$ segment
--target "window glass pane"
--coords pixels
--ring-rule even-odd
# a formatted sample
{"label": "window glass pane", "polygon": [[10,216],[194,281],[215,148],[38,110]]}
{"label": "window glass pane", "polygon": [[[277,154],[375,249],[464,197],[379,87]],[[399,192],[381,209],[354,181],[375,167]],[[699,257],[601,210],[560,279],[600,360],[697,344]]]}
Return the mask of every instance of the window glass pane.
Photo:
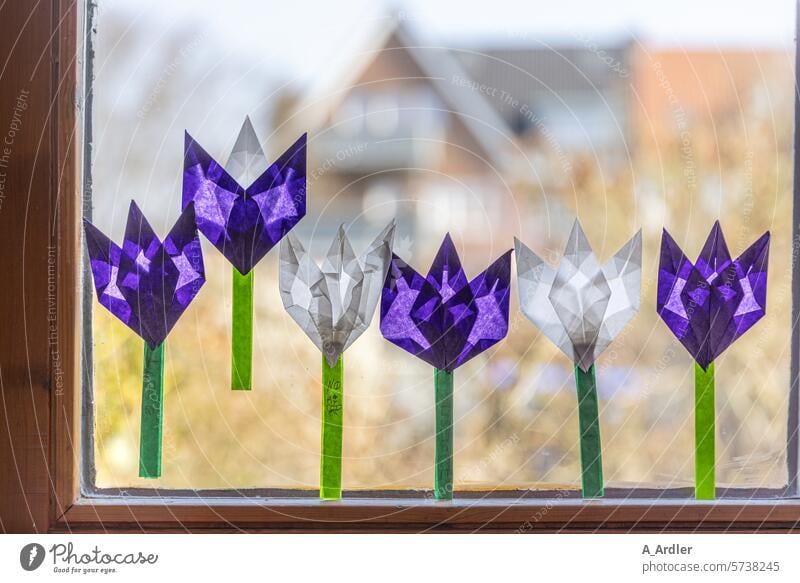
{"label": "window glass pane", "polygon": [[[737,13],[721,1],[648,3],[561,1],[543,12],[522,1],[496,0],[490,9],[453,2],[401,2],[392,12],[370,0],[307,3],[100,1],[98,12],[94,91],[93,222],[119,242],[131,197],[163,237],[180,213],[184,130],[223,164],[245,116],[249,114],[271,160],[308,130],[308,214],[295,231],[318,256],[326,250],[339,224],[346,223],[357,251],[363,250],[392,216],[399,221],[394,251],[424,274],[446,231],[452,234],[471,278],[513,245],[513,234],[553,264],[559,260],[574,216],[579,217],[599,257],[604,261],[642,226],[645,241],[642,310],[597,363],[605,472],[608,486],[680,487],[693,485],[693,364],[654,310],[661,228],[666,228],[691,258],[696,257],[715,219],[720,217],[732,254],[738,255],[766,229],[771,235],[768,315],[717,360],[718,485],[777,488],[787,481],[785,450],[790,356],[794,3],[782,0]],[[277,286],[277,249],[256,267],[254,391],[230,392],[231,266],[203,239],[207,283],[167,340],[163,478],[148,481],[137,478],[143,342],[93,300],[96,485],[192,488],[315,488],[319,481],[320,354],[283,309]],[[455,371],[455,476],[457,488],[580,487],[580,468],[576,395],[571,363],[519,313],[514,281],[509,337]],[[381,338],[376,317],[372,326],[345,354],[344,488],[349,489],[432,488],[434,452],[433,369]]]}

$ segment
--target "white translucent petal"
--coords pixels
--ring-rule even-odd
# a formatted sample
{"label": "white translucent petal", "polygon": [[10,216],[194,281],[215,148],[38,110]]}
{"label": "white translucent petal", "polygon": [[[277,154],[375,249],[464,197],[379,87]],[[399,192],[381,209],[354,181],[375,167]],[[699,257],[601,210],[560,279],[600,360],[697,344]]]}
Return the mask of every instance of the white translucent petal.
{"label": "white translucent petal", "polygon": [[557,315],[549,298],[556,272],[520,241],[515,238],[515,254],[517,266],[518,289],[521,312],[573,361],[574,353],[572,344],[561,321]]}
{"label": "white translucent petal", "polygon": [[248,115],[241,128],[236,141],[224,169],[241,185],[246,188],[257,178],[265,172],[269,165],[250,119]]}
{"label": "white translucent petal", "polygon": [[380,298],[382,285],[391,259],[395,225],[393,220],[370,245],[361,257],[356,256],[343,228],[339,229],[320,268],[313,261],[294,235],[290,232],[281,243],[281,261],[279,283],[282,299],[286,310],[325,355],[329,365],[333,366],[341,353],[355,341],[369,326]]}
{"label": "white translucent petal", "polygon": [[634,235],[606,265],[601,267],[577,219],[569,238],[564,255],[557,270],[551,268],[519,241],[515,239],[519,291],[521,310],[547,337],[584,370],[588,369],[638,311],[640,305],[641,283],[641,231]]}

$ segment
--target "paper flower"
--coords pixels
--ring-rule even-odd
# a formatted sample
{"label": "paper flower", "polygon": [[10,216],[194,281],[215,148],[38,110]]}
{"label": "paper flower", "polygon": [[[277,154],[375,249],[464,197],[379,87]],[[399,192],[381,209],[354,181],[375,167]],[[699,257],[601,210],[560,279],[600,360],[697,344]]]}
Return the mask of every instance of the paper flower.
{"label": "paper flower", "polygon": [[640,230],[603,266],[599,264],[577,219],[574,224],[561,262],[557,270],[550,267],[519,240],[515,239],[519,294],[521,311],[532,322],[573,361],[578,395],[582,473],[582,490],[585,497],[603,496],[602,458],[594,362],[640,309],[642,240]]}
{"label": "paper flower", "polygon": [[472,281],[468,282],[449,233],[445,238],[426,277],[419,274],[399,257],[393,256],[390,272],[383,289],[381,313],[381,332],[385,338],[440,370],[450,372],[504,338],[508,329],[510,270],[510,250]]}
{"label": "paper flower", "polygon": [[252,354],[253,268],[306,213],[306,135],[302,136],[269,167],[251,122],[246,118],[225,168],[220,165],[186,133],[183,184],[183,204],[195,203],[198,229],[233,265],[232,389],[250,390],[252,383]]}
{"label": "paper flower", "polygon": [[376,308],[392,254],[392,245],[395,227],[393,221],[378,236],[360,257],[356,256],[341,226],[320,268],[313,260],[296,237],[290,233],[281,244],[279,285],[283,304],[289,314],[320,350],[323,356],[322,452],[320,482],[320,496],[325,499],[337,499],[341,497],[341,461],[343,406],[343,369],[342,354],[369,326]]}
{"label": "paper flower", "polygon": [[435,367],[436,417],[436,454],[435,495],[437,499],[451,499],[453,492],[453,370],[504,338],[508,330],[510,271],[510,250],[479,275],[468,283],[449,233],[445,238],[425,278],[394,254],[383,289],[381,309],[381,332],[386,339]]}
{"label": "paper flower", "polygon": [[696,498],[712,500],[715,496],[715,418],[714,395],[714,360],[737,339],[766,314],[767,272],[770,235],[767,231],[735,260],[731,258],[718,220],[714,225],[696,262],[692,264],[665,229],[663,233],[658,279],[657,310],[663,320],[696,361],[695,382]]}
{"label": "paper flower", "polygon": [[735,260],[731,258],[718,220],[714,225],[695,264],[688,259],[665,229],[663,233],[658,281],[657,308],[663,320],[701,367],[706,368],[729,346],[766,314],[767,269],[770,235],[765,233]]}
{"label": "paper flower", "polygon": [[205,281],[202,253],[195,223],[194,205],[188,204],[162,244],[133,200],[130,205],[123,244],[118,246],[87,220],[83,221],[91,269],[99,302],[124,323],[145,340],[140,451],[140,477],[158,477],[161,473],[161,431],[163,416],[163,379],[164,341],[172,328],[197,294]]}

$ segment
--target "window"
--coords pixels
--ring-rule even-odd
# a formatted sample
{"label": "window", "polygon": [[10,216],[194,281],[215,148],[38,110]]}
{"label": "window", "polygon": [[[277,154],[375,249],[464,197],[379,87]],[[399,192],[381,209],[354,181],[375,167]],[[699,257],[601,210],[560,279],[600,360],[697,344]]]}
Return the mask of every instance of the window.
{"label": "window", "polygon": [[[792,253],[794,56],[790,30],[771,31],[766,45],[745,36],[727,47],[670,50],[658,41],[603,44],[603,31],[569,39],[570,51],[544,40],[540,29],[519,31],[519,18],[489,24],[493,47],[483,45],[487,36],[451,39],[433,10],[412,19],[341,13],[364,27],[363,46],[334,51],[312,32],[262,52],[252,50],[270,36],[262,29],[237,27],[250,12],[234,4],[222,14],[195,7],[102,1],[88,10],[94,59],[48,61],[33,79],[58,97],[58,117],[47,118],[45,104],[34,101],[28,111],[53,130],[40,162],[57,178],[35,184],[51,196],[40,204],[58,210],[53,231],[44,217],[29,219],[19,202],[9,201],[9,214],[52,238],[38,243],[26,229],[30,253],[46,260],[50,241],[56,251],[57,360],[41,331],[27,357],[48,372],[48,384],[3,365],[5,386],[31,387],[31,411],[46,413],[46,426],[20,424],[20,435],[46,434],[44,464],[28,458],[33,476],[53,476],[54,491],[45,518],[31,509],[31,523],[49,528],[278,528],[526,530],[540,528],[716,528],[796,525],[797,405],[790,316],[797,301],[789,267],[796,267]],[[575,394],[568,362],[513,307],[510,337],[459,371],[456,381],[456,501],[442,505],[425,499],[432,482],[433,400],[431,371],[382,339],[375,325],[348,352],[343,504],[325,505],[315,499],[319,456],[319,358],[316,350],[284,313],[277,293],[275,252],[258,269],[254,391],[232,394],[229,389],[229,280],[218,253],[204,242],[208,283],[168,340],[163,478],[153,482],[136,478],[141,342],[98,306],[89,286],[84,286],[84,358],[80,358],[77,244],[79,210],[119,240],[129,199],[136,199],[161,236],[179,213],[183,131],[188,130],[223,160],[248,113],[272,158],[304,130],[309,130],[309,212],[297,232],[305,240],[329,238],[328,214],[340,196],[357,198],[360,213],[367,175],[384,173],[409,196],[392,198],[404,218],[397,239],[412,265],[424,270],[446,229],[452,233],[471,275],[512,245],[511,232],[546,257],[561,253],[570,216],[580,217],[601,257],[608,257],[641,225],[646,233],[643,310],[598,364],[608,499],[597,503],[580,502]],[[734,254],[768,228],[773,235],[768,316],[724,355],[718,374],[718,483],[728,488],[719,504],[706,505],[689,500],[692,477],[692,364],[652,309],[659,230],[665,225],[689,254],[695,254],[715,217],[721,217]],[[400,169],[384,151],[359,166],[360,154],[338,149],[346,161],[314,154],[315,136],[329,136],[354,85],[362,94],[385,78],[428,83],[437,108],[436,138],[442,145],[434,167]],[[48,17],[61,13],[58,51],[81,54],[83,12],[55,5],[32,20],[45,40],[58,28]],[[439,233],[413,223],[426,194],[449,187],[447,201],[464,200],[466,208],[438,210]],[[83,64],[90,68],[87,97],[78,109],[46,80],[64,77],[66,88],[78,88]],[[47,305],[47,274],[42,268],[27,279],[27,296]],[[47,312],[22,319],[5,306],[10,322],[48,331]],[[326,59],[335,52],[355,59],[359,66],[336,68]],[[463,227],[463,212],[479,212],[485,229]],[[442,34],[426,56],[416,34]],[[4,387],[7,412],[29,407]],[[79,141],[65,128],[86,113]],[[354,220],[368,238],[374,226],[358,215]],[[33,262],[25,257],[9,272],[21,275]],[[83,167],[83,189],[69,173]],[[2,352],[20,361],[26,358],[7,345]],[[21,492],[37,490],[26,476]],[[784,22],[794,8],[783,1]],[[31,51],[46,42],[34,36]],[[76,387],[84,376],[83,400]]]}
{"label": "window", "polygon": [[[640,224],[645,224],[645,289],[641,313],[599,363],[606,475],[610,487],[687,488],[693,484],[692,362],[654,313],[654,281],[661,226],[674,233],[688,253],[697,252],[714,219],[720,216],[736,253],[769,228],[774,236],[768,317],[724,355],[718,369],[718,482],[731,488],[779,491],[787,482],[786,444],[790,332],[785,316],[790,308],[789,275],[778,267],[790,263],[791,187],[792,50],[787,38],[762,50],[700,48],[690,51],[631,41],[600,42],[599,33],[556,48],[535,37],[508,50],[484,49],[476,39],[469,48],[419,49],[426,20],[364,21],[366,48],[341,55],[321,90],[317,79],[336,36],[317,36],[303,44],[316,66],[287,67],[295,50],[247,28],[228,38],[242,15],[234,8],[225,14],[182,8],[150,11],[139,3],[99,3],[94,92],[93,220],[110,232],[120,234],[132,196],[164,232],[180,209],[180,170],[184,128],[223,160],[245,114],[253,114],[259,133],[275,154],[301,131],[309,131],[310,172],[341,179],[343,193],[364,174],[396,172],[405,162],[388,149],[379,166],[340,165],[315,156],[315,139],[346,120],[374,129],[385,108],[398,120],[397,77],[411,77],[443,102],[456,130],[439,140],[466,143],[473,157],[496,141],[507,141],[489,165],[471,158],[437,167],[406,170],[418,196],[397,198],[411,224],[400,224],[400,237],[412,235],[409,262],[423,268],[448,229],[465,252],[468,270],[474,274],[513,242],[507,232],[552,255],[563,249],[570,216],[579,216],[604,257],[620,247]],[[316,350],[283,310],[277,291],[277,253],[272,253],[255,270],[260,283],[256,302],[255,391],[230,395],[227,388],[230,303],[229,277],[221,254],[203,242],[209,282],[168,340],[164,472],[158,483],[137,479],[140,341],[94,301],[95,457],[98,487],[235,488],[315,489],[317,480],[319,381]],[[456,380],[456,478],[459,489],[575,488],[580,475],[572,365],[513,309],[515,323],[508,339],[460,370]],[[429,368],[383,340],[375,325],[348,352],[344,482],[350,491],[430,487],[433,452],[433,398]],[[310,185],[309,215],[298,228],[320,248],[341,218],[329,209],[338,203],[321,181]],[[501,168],[517,147],[555,156],[507,175]],[[514,138],[512,114],[529,117],[535,132]],[[299,105],[277,113],[272,105],[288,86]],[[561,187],[537,184],[540,169],[561,174]],[[649,195],[664,211],[645,222]],[[311,94],[324,114],[314,118],[304,95]],[[608,175],[607,154],[627,161]],[[410,140],[424,143],[430,136],[415,125]],[[509,124],[490,128],[492,112]],[[466,118],[479,118],[484,127],[469,125]],[[270,60],[254,58],[272,47]]]}

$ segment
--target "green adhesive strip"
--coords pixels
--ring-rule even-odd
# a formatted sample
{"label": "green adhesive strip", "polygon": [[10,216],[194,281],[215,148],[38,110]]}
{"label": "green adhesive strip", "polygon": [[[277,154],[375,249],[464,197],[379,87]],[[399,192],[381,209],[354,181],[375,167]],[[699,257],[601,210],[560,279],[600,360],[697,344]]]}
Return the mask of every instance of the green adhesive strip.
{"label": "green adhesive strip", "polygon": [[436,368],[434,373],[435,387],[436,416],[435,421],[436,434],[435,449],[435,469],[434,492],[436,500],[451,500],[453,496],[453,421],[454,417],[453,408],[453,373]]}
{"label": "green adhesive strip", "polygon": [[343,422],[343,356],[339,357],[334,367],[330,367],[323,354],[322,359],[322,379],[323,383],[322,400],[322,421],[320,485],[320,498],[327,500],[337,500],[341,498],[341,465]]}
{"label": "green adhesive strip", "polygon": [[142,399],[141,410],[139,471],[139,476],[143,478],[157,478],[161,476],[162,468],[162,443],[164,356],[165,346],[163,342],[153,349],[145,342],[144,350]]}
{"label": "green adhesive strip", "polygon": [[715,500],[715,398],[714,363],[712,362],[705,371],[699,364],[695,363],[695,467],[696,477],[695,497],[699,500]]}
{"label": "green adhesive strip", "polygon": [[595,370],[594,364],[585,373],[576,363],[574,367],[577,388],[579,407],[580,447],[582,474],[582,494],[584,498],[602,497],[604,493],[604,487],[602,465],[601,443]]}
{"label": "green adhesive strip", "polygon": [[253,331],[253,304],[254,270],[243,276],[236,268],[232,266],[233,276],[232,313],[232,352],[231,385],[232,390],[251,390],[252,384],[252,353]]}

